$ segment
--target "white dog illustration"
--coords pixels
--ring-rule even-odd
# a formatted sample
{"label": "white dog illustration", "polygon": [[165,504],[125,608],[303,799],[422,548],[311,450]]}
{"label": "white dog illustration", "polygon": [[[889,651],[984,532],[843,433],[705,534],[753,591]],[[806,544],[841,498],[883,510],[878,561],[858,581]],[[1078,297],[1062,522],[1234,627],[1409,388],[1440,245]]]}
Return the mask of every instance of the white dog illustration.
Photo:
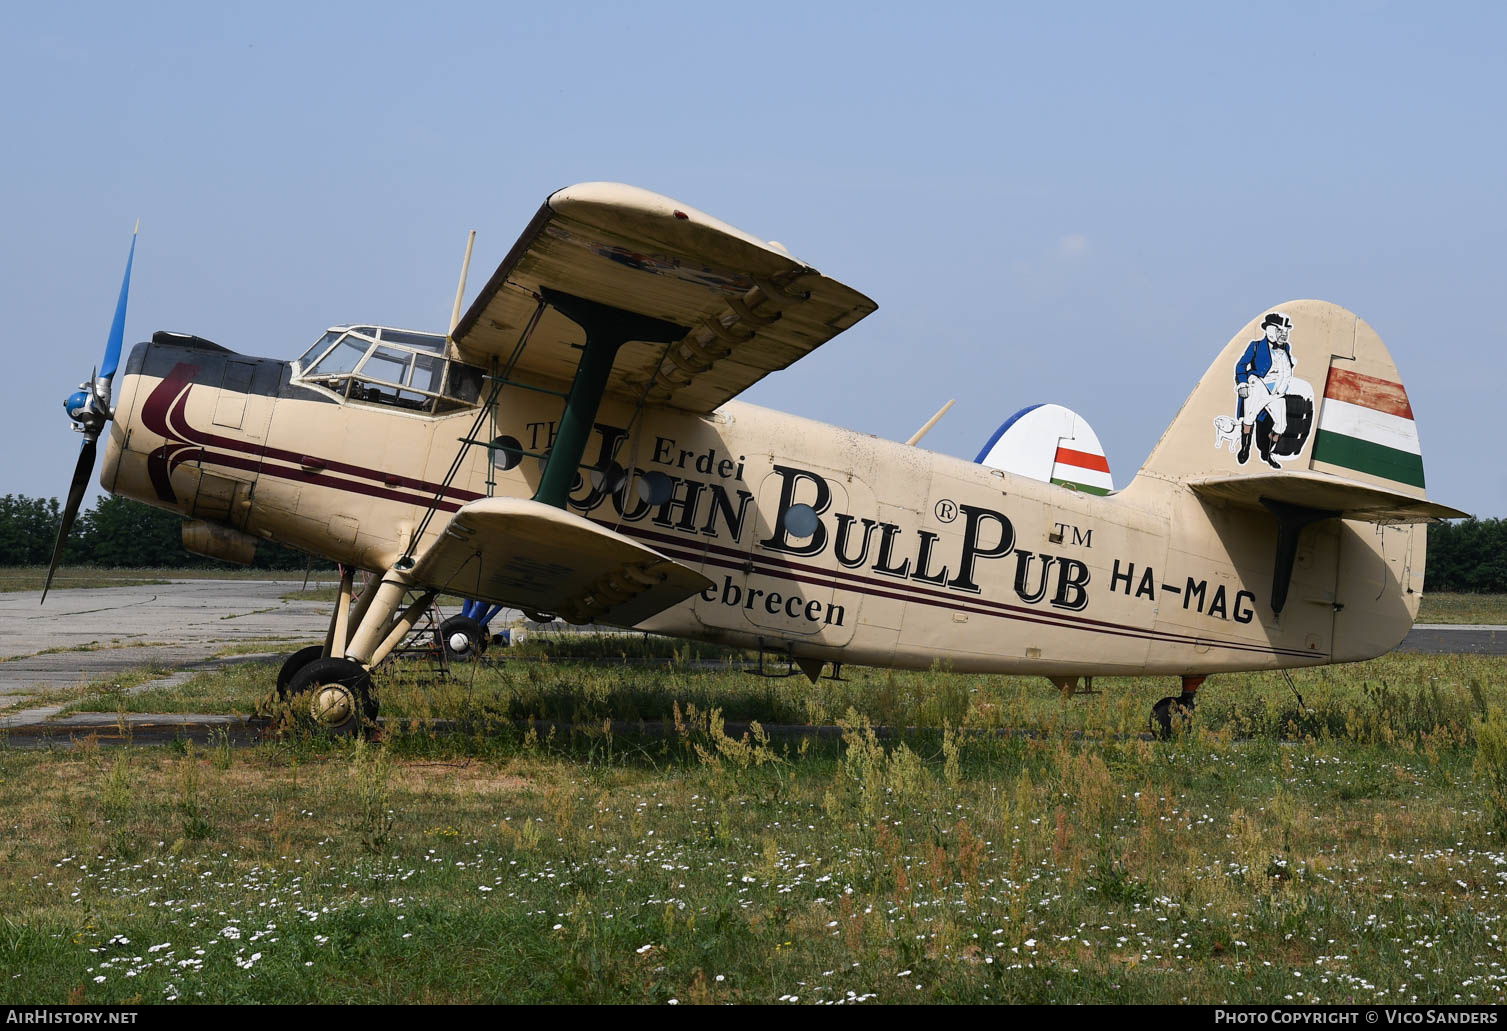
{"label": "white dog illustration", "polygon": [[1236,418],[1225,415],[1215,416],[1213,421],[1216,434],[1214,446],[1218,448],[1228,441],[1230,453],[1238,452],[1240,445],[1240,437],[1237,431],[1240,424]]}

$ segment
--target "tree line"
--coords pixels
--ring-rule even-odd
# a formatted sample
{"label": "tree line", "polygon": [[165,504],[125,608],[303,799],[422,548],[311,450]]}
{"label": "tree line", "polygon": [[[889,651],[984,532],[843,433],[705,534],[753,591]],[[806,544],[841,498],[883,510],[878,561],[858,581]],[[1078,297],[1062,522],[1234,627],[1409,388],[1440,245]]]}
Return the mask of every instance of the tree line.
{"label": "tree line", "polygon": [[1479,519],[1472,518],[1430,525],[1424,590],[1436,592],[1507,593],[1507,519],[1497,518]]}
{"label": "tree line", "polygon": [[[80,512],[64,551],[64,564],[73,565],[187,568],[225,565],[183,550],[181,539],[181,517],[123,497],[100,495],[93,509]],[[1430,524],[1425,589],[1435,592],[1507,593],[1507,518],[1472,519]],[[43,565],[49,561],[60,515],[58,499],[5,495],[0,498],[0,566]],[[303,569],[309,560],[305,554],[264,540],[257,545],[253,567],[267,569]],[[315,558],[314,568],[331,568],[329,563]]]}
{"label": "tree line", "polygon": [[[181,546],[182,517],[124,497],[101,495],[92,509],[80,510],[65,546],[61,564],[73,566],[204,568],[230,565],[190,553]],[[45,566],[50,560],[62,510],[57,498],[36,498],[7,494],[0,498],[0,566]],[[252,566],[260,569],[303,570],[310,559],[305,553],[262,540],[257,546]],[[317,558],[312,561],[315,569],[332,568],[332,564]]]}

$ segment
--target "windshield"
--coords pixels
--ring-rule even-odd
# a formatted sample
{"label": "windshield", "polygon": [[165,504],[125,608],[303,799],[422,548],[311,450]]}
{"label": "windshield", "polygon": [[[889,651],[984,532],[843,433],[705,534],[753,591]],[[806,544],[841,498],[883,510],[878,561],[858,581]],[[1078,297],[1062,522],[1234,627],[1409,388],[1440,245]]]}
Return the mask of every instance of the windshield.
{"label": "windshield", "polygon": [[483,369],[443,357],[447,339],[441,335],[362,326],[349,329],[333,328],[322,336],[299,360],[293,381],[316,384],[354,402],[393,406],[420,413],[438,414],[476,405],[484,378]]}
{"label": "windshield", "polygon": [[353,371],[364,356],[370,344],[362,338],[352,335],[347,335],[323,357],[310,367],[310,374],[329,375]]}
{"label": "windshield", "polygon": [[323,334],[296,362],[300,367],[306,369],[329,349],[330,345],[336,341],[341,335],[338,331],[332,330]]}

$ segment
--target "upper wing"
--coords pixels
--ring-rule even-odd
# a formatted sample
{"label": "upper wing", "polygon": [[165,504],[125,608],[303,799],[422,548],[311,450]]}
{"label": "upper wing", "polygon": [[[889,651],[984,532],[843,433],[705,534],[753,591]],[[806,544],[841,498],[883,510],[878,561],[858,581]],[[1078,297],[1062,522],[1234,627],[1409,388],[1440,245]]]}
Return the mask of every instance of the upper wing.
{"label": "upper wing", "polygon": [[580,516],[537,502],[514,498],[484,498],[460,507],[439,537],[418,558],[412,574],[420,584],[499,604],[557,614],[574,623],[600,622],[629,627],[711,585],[700,573]]}
{"label": "upper wing", "polygon": [[683,341],[670,345],[630,342],[619,351],[607,392],[636,401],[647,392],[648,401],[698,412],[709,412],[771,372],[784,368],[876,309],[874,302],[768,244],[691,207],[646,190],[615,183],[585,183],[552,193],[458,324],[452,336],[463,357],[476,362],[494,356],[511,365],[510,378],[568,384],[574,374],[584,336],[576,324],[546,307],[522,351],[514,352],[540,305],[539,288],[546,287],[690,328]]}

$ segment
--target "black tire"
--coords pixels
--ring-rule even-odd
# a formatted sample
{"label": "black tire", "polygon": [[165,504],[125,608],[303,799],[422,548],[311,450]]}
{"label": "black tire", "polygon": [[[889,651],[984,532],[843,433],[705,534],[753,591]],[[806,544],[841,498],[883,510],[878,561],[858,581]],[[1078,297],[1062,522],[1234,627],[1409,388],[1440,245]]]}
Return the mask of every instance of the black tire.
{"label": "black tire", "polygon": [[287,658],[280,669],[277,679],[277,692],[279,700],[286,700],[289,696],[289,686],[294,676],[311,662],[323,657],[323,645],[311,645],[293,653]]}
{"label": "black tire", "polygon": [[1184,705],[1180,698],[1172,696],[1161,698],[1152,709],[1150,724],[1152,734],[1159,740],[1168,740],[1173,736],[1174,725],[1185,728],[1192,714],[1191,707]]}
{"label": "black tire", "polygon": [[437,645],[444,650],[446,657],[449,661],[473,661],[486,651],[489,641],[488,633],[477,620],[463,615],[457,615],[444,620],[437,632]]}
{"label": "black tire", "polygon": [[1272,448],[1273,453],[1279,456],[1290,456],[1298,454],[1302,449],[1309,435],[1313,421],[1314,407],[1313,402],[1307,398],[1296,394],[1289,394],[1285,397],[1287,413],[1286,428]]}
{"label": "black tire", "polygon": [[288,694],[294,714],[298,721],[313,730],[333,736],[353,736],[375,726],[378,710],[370,673],[359,664],[347,659],[330,657],[315,659],[293,675],[288,686]]}

